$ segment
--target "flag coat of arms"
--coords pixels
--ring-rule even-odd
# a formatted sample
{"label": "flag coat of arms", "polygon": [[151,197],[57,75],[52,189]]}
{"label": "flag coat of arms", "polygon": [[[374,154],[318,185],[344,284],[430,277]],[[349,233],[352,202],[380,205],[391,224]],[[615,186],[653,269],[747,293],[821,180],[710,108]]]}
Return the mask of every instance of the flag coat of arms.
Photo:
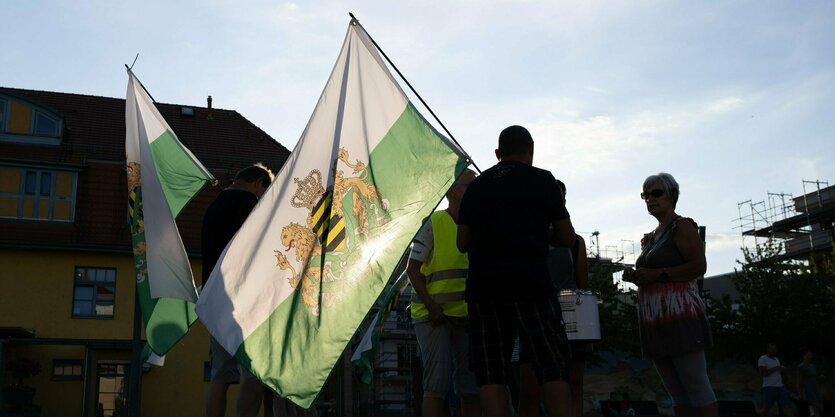
{"label": "flag coat of arms", "polygon": [[189,262],[175,220],[178,214],[212,177],[192,153],[180,143],[170,127],[155,107],[150,97],[130,69],[126,101],[126,150],[129,212],[138,296],[142,313],[148,345],[153,353],[162,356],[182,338],[196,319],[195,306],[197,295]]}
{"label": "flag coat of arms", "polygon": [[196,310],[212,335],[252,373],[282,396],[305,408],[314,400],[345,347],[381,292],[416,232],[469,162],[463,151],[439,133],[418,113],[391,75],[364,29],[352,20],[335,66],[306,128],[291,155],[240,230],[226,248],[202,292]]}

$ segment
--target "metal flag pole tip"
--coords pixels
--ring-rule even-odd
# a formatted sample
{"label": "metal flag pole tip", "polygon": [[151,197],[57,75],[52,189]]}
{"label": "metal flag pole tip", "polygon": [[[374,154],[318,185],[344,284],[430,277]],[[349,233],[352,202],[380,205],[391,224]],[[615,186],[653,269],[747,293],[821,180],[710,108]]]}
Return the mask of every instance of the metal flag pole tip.
{"label": "metal flag pole tip", "polygon": [[[136,80],[155,105],[156,101],[150,93],[145,87],[142,83],[142,82],[137,79]],[[129,67],[126,63],[125,66],[126,67],[129,74],[133,74],[132,71],[133,64]],[[136,60],[135,58],[134,63],[135,65]],[[138,59],[138,55],[137,53],[137,57]]]}
{"label": "metal flag pole tip", "polygon": [[126,64],[125,66],[127,67],[128,71],[132,71],[132,69],[138,59],[139,53],[137,53],[133,62],[129,67]]}

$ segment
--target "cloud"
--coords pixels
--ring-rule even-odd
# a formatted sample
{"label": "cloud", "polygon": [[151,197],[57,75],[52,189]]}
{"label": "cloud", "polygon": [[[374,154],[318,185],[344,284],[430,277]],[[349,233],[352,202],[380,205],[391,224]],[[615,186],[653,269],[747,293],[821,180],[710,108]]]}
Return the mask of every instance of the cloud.
{"label": "cloud", "polygon": [[724,233],[720,234],[708,234],[706,237],[706,253],[726,251],[734,249],[740,249],[743,245],[742,237],[741,234],[727,234]]}
{"label": "cloud", "polygon": [[[596,171],[612,172],[624,169],[628,164],[628,160],[622,156],[626,153],[638,152],[653,144],[653,139],[657,136],[662,124],[654,122],[652,117],[623,118],[611,115],[595,115],[583,116],[577,111],[567,111],[558,117],[550,115],[527,126],[536,139],[536,146],[537,159],[547,161],[547,165],[564,168],[560,170],[566,177],[580,177]],[[565,167],[570,167],[570,172],[566,172]]]}
{"label": "cloud", "polygon": [[821,157],[798,157],[800,156],[788,158],[785,162],[785,166],[788,171],[793,173],[796,177],[804,179],[813,180],[819,178],[823,170],[819,167],[826,164],[826,161]]}
{"label": "cloud", "polygon": [[638,161],[656,162],[669,160],[669,149],[679,147],[680,141],[725,122],[727,114],[749,105],[746,95],[722,95],[718,92],[706,91],[697,99],[672,101],[666,99],[645,103],[639,106],[634,103],[616,107],[611,107],[602,112],[604,105],[595,103],[584,97],[548,97],[525,101],[520,107],[528,109],[548,109],[530,117],[526,125],[536,140],[536,160],[545,161],[544,168],[559,167],[562,176],[578,178],[622,172],[634,168]]}
{"label": "cloud", "polygon": [[722,113],[730,111],[736,109],[742,105],[744,101],[738,97],[727,97],[711,102],[707,103],[706,110],[713,113]]}

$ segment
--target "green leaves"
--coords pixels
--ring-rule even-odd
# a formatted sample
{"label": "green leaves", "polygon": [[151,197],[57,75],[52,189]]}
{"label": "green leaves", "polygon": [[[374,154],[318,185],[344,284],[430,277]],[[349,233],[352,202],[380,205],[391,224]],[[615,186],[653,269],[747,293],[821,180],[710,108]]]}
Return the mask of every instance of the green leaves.
{"label": "green leaves", "polygon": [[620,270],[619,263],[590,263],[590,288],[599,295],[602,304],[598,306],[602,340],[595,343],[595,353],[588,358],[589,364],[594,365],[603,362],[600,353],[607,352],[625,352],[636,357],[641,357],[637,310],[635,303],[636,292],[634,290],[622,291],[613,280],[613,274]]}
{"label": "green leaves", "polygon": [[709,297],[709,316],[717,344],[711,357],[731,356],[749,362],[764,352],[765,344],[769,342],[777,343],[785,363],[798,362],[800,349],[807,348],[824,355],[835,345],[835,334],[830,330],[835,328],[835,257],[833,253],[817,255],[814,260],[802,261],[780,257],[781,248],[779,241],[769,240],[753,249],[743,248],[744,262],[740,262],[742,270],[733,278],[733,282],[740,294],[739,300],[733,301],[726,297],[720,300]]}

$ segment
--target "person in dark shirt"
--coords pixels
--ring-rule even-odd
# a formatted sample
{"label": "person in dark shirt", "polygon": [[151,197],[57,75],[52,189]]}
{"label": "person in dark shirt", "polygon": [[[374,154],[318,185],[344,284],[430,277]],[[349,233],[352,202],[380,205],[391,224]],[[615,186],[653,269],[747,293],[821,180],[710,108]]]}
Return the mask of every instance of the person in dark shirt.
{"label": "person in dark shirt", "polygon": [[[221,192],[205,213],[202,228],[202,282],[205,286],[225,247],[237,232],[273,180],[273,173],[262,164],[258,163],[239,171],[232,184]],[[206,417],[221,417],[225,415],[227,401],[227,391],[230,384],[239,382],[242,371],[245,379],[238,394],[236,406],[238,416],[256,416],[259,410],[264,386],[245,369],[240,368],[237,361],[211,336],[211,382],[206,401]]]}
{"label": "person in dark shirt", "polygon": [[510,126],[501,132],[496,153],[499,162],[473,181],[463,197],[459,214],[457,242],[460,251],[468,253],[470,265],[466,286],[466,298],[470,311],[470,367],[476,374],[481,391],[482,405],[487,416],[505,416],[507,412],[507,384],[510,374],[510,361],[515,338],[519,335],[523,348],[529,352],[539,380],[543,385],[546,412],[551,416],[569,416],[570,394],[567,379],[570,355],[557,296],[550,278],[547,263],[549,244],[573,248],[576,236],[557,181],[549,171],[533,167],[533,141],[529,132],[521,126]]}
{"label": "person in dark shirt", "polygon": [[615,392],[611,392],[608,400],[602,402],[602,413],[604,417],[621,417],[621,407],[622,403],[617,399],[617,395]]}
{"label": "person in dark shirt", "polygon": [[631,400],[628,393],[624,392],[622,395],[622,399],[620,403],[620,415],[623,417],[635,417],[635,411],[632,405]]}

